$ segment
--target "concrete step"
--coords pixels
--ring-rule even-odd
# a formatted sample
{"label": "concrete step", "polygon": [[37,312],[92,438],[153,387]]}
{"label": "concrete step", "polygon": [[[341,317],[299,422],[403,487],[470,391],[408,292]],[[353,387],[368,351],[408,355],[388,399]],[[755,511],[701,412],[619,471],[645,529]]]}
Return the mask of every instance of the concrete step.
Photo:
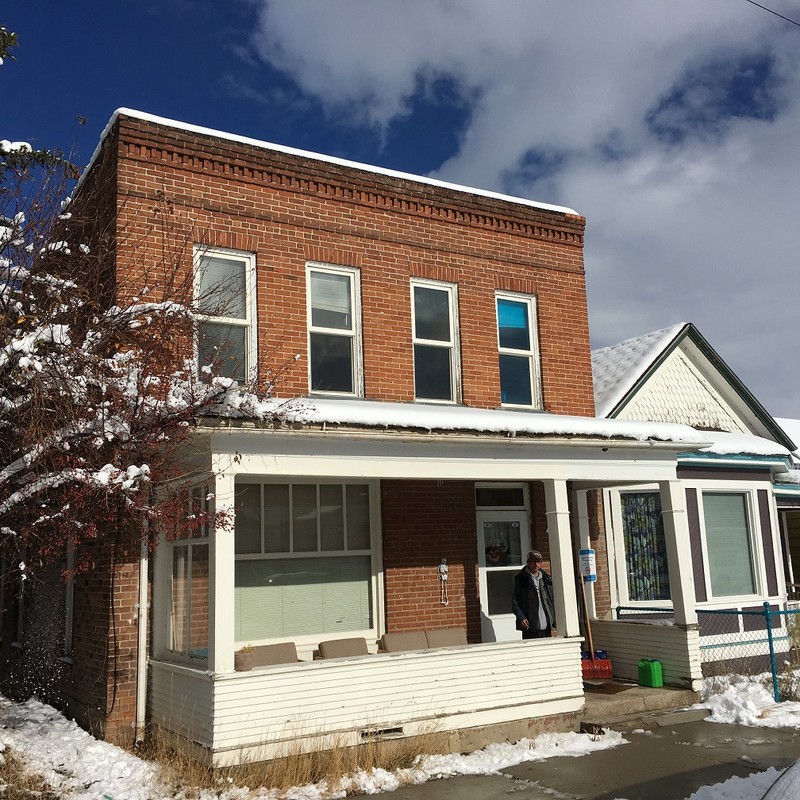
{"label": "concrete step", "polygon": [[582,727],[608,727],[618,730],[650,729],[664,725],[671,725],[702,719],[709,713],[704,709],[692,709],[688,707],[699,701],[699,694],[691,690],[668,687],[658,688],[644,687],[631,683],[609,680],[607,681],[585,681],[585,705],[581,721]]}

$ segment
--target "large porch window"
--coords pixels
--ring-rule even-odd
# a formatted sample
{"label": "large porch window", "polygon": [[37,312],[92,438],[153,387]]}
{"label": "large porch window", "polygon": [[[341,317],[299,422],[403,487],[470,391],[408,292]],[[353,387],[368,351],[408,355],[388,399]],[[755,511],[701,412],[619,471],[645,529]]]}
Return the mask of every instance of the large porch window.
{"label": "large porch window", "polygon": [[659,492],[648,492],[623,492],[620,496],[625,561],[629,601],[648,602],[671,599],[665,536]]}
{"label": "large porch window", "polygon": [[374,626],[370,485],[363,483],[236,483],[234,639],[239,644],[273,639],[371,630]]}

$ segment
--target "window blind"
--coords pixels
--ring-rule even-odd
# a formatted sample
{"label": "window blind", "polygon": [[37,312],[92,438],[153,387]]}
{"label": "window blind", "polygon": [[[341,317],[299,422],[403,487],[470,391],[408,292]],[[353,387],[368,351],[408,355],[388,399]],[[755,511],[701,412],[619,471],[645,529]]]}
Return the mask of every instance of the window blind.
{"label": "window blind", "polygon": [[751,594],[755,593],[755,587],[746,496],[740,493],[718,493],[704,492],[702,496],[706,537],[712,593],[714,597]]}

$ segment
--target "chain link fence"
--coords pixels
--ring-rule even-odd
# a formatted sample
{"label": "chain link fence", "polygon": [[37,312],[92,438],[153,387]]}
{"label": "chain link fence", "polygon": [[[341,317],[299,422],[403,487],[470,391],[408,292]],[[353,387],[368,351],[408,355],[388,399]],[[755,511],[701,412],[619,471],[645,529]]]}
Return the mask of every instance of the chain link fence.
{"label": "chain link fence", "polygon": [[[739,609],[697,609],[700,638],[700,653],[704,678],[731,674],[754,675],[768,673],[771,677],[773,695],[776,701],[800,699],[800,608],[781,609],[765,601],[764,605]],[[655,624],[669,624],[673,618],[673,609],[663,607],[635,607],[617,606],[616,619],[623,620],[651,621]]]}

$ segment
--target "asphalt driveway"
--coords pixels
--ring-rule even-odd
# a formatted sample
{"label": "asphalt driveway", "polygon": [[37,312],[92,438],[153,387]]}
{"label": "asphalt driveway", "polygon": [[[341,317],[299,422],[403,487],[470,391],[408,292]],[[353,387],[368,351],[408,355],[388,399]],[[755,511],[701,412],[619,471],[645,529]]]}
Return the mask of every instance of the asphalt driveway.
{"label": "asphalt driveway", "polygon": [[628,744],[578,757],[558,757],[539,762],[528,762],[508,768],[498,775],[454,778],[401,788],[391,795],[398,800],[498,800],[512,796],[521,800],[558,800],[570,798],[585,800],[682,800],[703,786],[716,784],[735,776],[743,777],[773,767],[783,770],[800,757],[800,733],[794,730],[759,728],[697,721],[655,728],[651,731],[625,733]]}

